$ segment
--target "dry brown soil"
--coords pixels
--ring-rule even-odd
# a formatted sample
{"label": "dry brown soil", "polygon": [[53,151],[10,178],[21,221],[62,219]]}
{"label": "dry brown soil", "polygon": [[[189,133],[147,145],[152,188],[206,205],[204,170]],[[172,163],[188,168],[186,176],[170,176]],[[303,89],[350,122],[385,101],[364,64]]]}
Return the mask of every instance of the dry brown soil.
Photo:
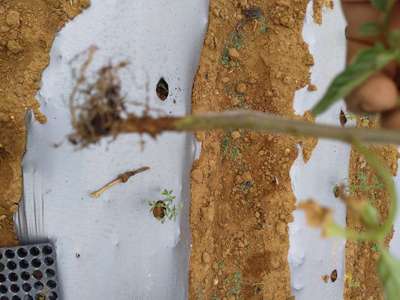
{"label": "dry brown soil", "polygon": [[[288,261],[288,223],[293,221],[292,213],[296,206],[289,175],[290,167],[297,156],[296,143],[303,143],[307,159],[316,141],[311,139],[300,141],[288,136],[264,134],[244,131],[235,131],[228,133],[216,132],[198,133],[197,138],[202,144],[202,151],[192,170],[192,190],[191,223],[193,243],[190,273],[190,299],[285,299],[292,299]],[[301,35],[307,0],[240,0],[210,0],[209,26],[193,91],[193,112],[220,111],[231,109],[249,109],[273,113],[294,118],[293,101],[295,91],[309,84],[310,70],[313,60]]]}
{"label": "dry brown soil", "polygon": [[0,246],[8,246],[17,244],[12,217],[18,206],[21,195],[22,186],[21,161],[25,148],[25,137],[26,133],[25,120],[27,110],[33,109],[36,117],[40,122],[45,122],[45,117],[38,111],[38,104],[34,98],[37,91],[40,86],[41,74],[44,68],[49,64],[49,51],[56,33],[68,20],[76,15],[89,4],[89,0],[76,0],[72,1],[66,0],[1,0],[0,6],[0,118]]}

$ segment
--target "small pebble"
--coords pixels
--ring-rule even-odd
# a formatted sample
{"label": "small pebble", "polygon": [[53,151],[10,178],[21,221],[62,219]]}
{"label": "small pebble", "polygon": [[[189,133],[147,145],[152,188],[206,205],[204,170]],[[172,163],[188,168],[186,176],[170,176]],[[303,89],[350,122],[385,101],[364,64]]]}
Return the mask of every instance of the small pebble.
{"label": "small pebble", "polygon": [[317,86],[314,84],[310,83],[308,86],[308,91],[312,92],[317,91]]}
{"label": "small pebble", "polygon": [[278,269],[279,268],[281,264],[279,259],[273,259],[272,261],[271,259],[271,264],[274,269]]}
{"label": "small pebble", "polygon": [[240,132],[238,131],[233,131],[231,135],[232,139],[236,140],[240,138],[241,136]]}
{"label": "small pebble", "polygon": [[244,180],[248,181],[252,181],[252,177],[250,172],[245,172],[242,177],[243,177]]}
{"label": "small pebble", "polygon": [[202,261],[206,264],[208,264],[209,263],[211,259],[209,254],[206,252],[205,251],[202,255]]}
{"label": "small pebble", "polygon": [[22,51],[22,47],[21,46],[18,42],[14,40],[10,40],[9,42],[8,40],[7,46],[8,50],[15,54],[16,54]]}
{"label": "small pebble", "polygon": [[15,204],[11,206],[9,210],[9,211],[13,213],[17,211],[18,210],[18,206],[19,205]]}
{"label": "small pebble", "polygon": [[242,83],[240,83],[236,85],[236,89],[235,87],[237,93],[244,94],[246,92],[247,88],[246,84]]}
{"label": "small pebble", "polygon": [[237,49],[233,48],[230,48],[228,51],[228,53],[230,57],[230,58],[234,59],[238,59],[240,56],[239,51],[238,53]]}
{"label": "small pebble", "polygon": [[214,286],[217,286],[219,282],[218,278],[214,278],[213,282]]}
{"label": "small pebble", "polygon": [[11,29],[7,26],[3,26],[5,25],[1,26],[0,27],[0,32],[4,33],[5,32],[9,31]]}
{"label": "small pebble", "polygon": [[192,177],[193,181],[194,181],[198,183],[202,182],[203,178],[203,175],[202,170],[198,169],[194,169],[192,172]]}
{"label": "small pebble", "polygon": [[11,11],[7,14],[6,19],[6,23],[11,27],[16,27],[20,25],[20,14],[16,11]]}
{"label": "small pebble", "polygon": [[329,280],[329,275],[322,275],[321,278],[326,284]]}
{"label": "small pebble", "polygon": [[282,235],[286,235],[286,224],[282,222],[279,222],[276,227],[277,232],[281,235],[284,236]]}

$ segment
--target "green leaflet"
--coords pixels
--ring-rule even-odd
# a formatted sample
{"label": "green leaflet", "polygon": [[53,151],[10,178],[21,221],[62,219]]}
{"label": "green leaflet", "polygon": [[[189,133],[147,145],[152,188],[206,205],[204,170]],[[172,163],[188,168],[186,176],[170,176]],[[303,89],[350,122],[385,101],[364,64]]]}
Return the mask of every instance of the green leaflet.
{"label": "green leaflet", "polygon": [[377,226],[379,223],[379,214],[375,207],[372,204],[368,202],[366,202],[362,207],[360,211],[361,216],[365,224],[366,224],[369,226]]}
{"label": "green leaflet", "polygon": [[377,44],[373,47],[360,51],[351,64],[341,73],[334,79],[322,99],[316,104],[312,110],[312,113],[316,116],[324,112],[333,104],[349,94],[353,89],[360,85],[376,72],[383,68],[391,61],[400,55],[398,50],[388,50],[381,44]]}
{"label": "green leaflet", "polygon": [[378,272],[384,287],[385,291],[385,300],[395,300],[399,299],[400,291],[400,262],[395,258],[391,254],[385,250],[382,250],[382,253],[378,263]]}
{"label": "green leaflet", "polygon": [[380,24],[379,24],[375,22],[367,22],[363,24],[362,24],[359,30],[362,36],[368,37],[372,37],[377,36],[380,34],[382,29]]}
{"label": "green leaflet", "polygon": [[389,31],[388,39],[389,45],[391,48],[400,49],[400,29],[396,30],[394,30],[390,32]]}
{"label": "green leaflet", "polygon": [[389,1],[390,0],[371,0],[371,3],[379,10],[383,12],[385,12],[388,7]]}

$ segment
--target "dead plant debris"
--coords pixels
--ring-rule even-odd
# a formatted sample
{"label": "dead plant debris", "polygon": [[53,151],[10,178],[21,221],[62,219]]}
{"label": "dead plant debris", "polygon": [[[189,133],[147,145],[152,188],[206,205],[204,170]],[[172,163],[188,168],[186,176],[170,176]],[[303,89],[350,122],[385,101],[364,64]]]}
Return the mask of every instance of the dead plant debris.
{"label": "dead plant debris", "polygon": [[98,190],[91,193],[90,196],[94,198],[98,198],[105,192],[114,186],[121,183],[126,183],[131,177],[143,172],[144,172],[150,169],[151,168],[146,166],[135,170],[125,172],[117,176],[115,179],[108,183]]}
{"label": "dead plant debris", "polygon": [[[81,58],[85,57],[83,64],[77,69],[73,68],[72,73],[76,83],[73,89],[69,100],[72,124],[74,132],[68,136],[69,141],[74,145],[83,148],[98,142],[104,137],[109,136],[115,138],[121,133],[134,132],[140,134],[146,133],[154,138],[163,131],[173,129],[173,125],[176,120],[174,117],[152,117],[149,115],[150,111],[161,111],[150,108],[148,103],[143,103],[127,100],[122,92],[121,81],[119,74],[120,70],[126,68],[129,62],[123,61],[115,64],[111,63],[102,67],[92,76],[88,77],[87,73],[97,49],[96,47],[92,47],[85,51],[77,55],[72,62]],[[128,105],[144,107],[141,116],[128,112]]]}
{"label": "dead plant debris", "polygon": [[121,93],[121,81],[118,75],[118,71],[127,66],[127,62],[121,62],[114,64],[111,63],[100,68],[96,73],[93,79],[88,79],[86,73],[93,59],[96,48],[92,47],[82,54],[77,55],[75,59],[79,58],[83,55],[87,55],[87,58],[79,69],[80,70],[73,69],[73,76],[76,82],[70,97],[69,102],[72,119],[72,125],[76,133],[69,136],[69,141],[75,145],[80,145],[84,147],[99,140],[99,136],[112,134],[114,126],[120,122],[127,114],[124,98]]}

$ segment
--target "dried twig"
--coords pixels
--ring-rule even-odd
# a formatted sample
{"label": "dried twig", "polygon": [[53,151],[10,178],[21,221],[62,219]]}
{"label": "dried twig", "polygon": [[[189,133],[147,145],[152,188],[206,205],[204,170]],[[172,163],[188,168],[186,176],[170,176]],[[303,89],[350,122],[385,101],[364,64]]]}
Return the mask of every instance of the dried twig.
{"label": "dried twig", "polygon": [[135,170],[125,172],[117,176],[115,179],[108,183],[98,190],[91,193],[90,196],[94,198],[99,198],[104,192],[108,190],[115,185],[122,183],[126,183],[129,179],[131,177],[135,175],[146,171],[150,169],[150,168],[146,166]]}

